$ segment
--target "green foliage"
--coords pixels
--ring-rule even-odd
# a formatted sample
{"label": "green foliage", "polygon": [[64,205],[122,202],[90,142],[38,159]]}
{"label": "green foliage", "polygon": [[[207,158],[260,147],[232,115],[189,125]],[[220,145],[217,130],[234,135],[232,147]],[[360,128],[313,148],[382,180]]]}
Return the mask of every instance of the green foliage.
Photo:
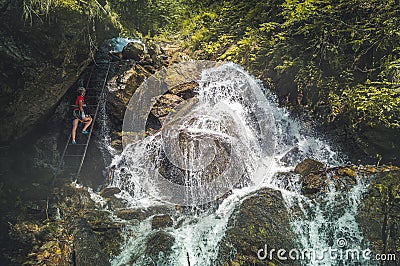
{"label": "green foliage", "polygon": [[351,89],[344,90],[340,96],[336,95],[331,95],[331,99],[333,114],[337,115],[341,113],[345,113],[348,114],[353,122],[353,126],[363,122],[371,126],[383,126],[389,128],[400,128],[400,89],[391,87],[392,88],[384,87],[393,84],[389,83],[368,82],[363,85],[358,85]]}
{"label": "green foliage", "polygon": [[141,34],[153,36],[162,32],[168,32],[172,29],[176,28],[176,24],[181,23],[180,21],[187,15],[187,5],[184,4],[185,0],[121,0],[119,1],[108,1],[108,4],[112,10],[118,14],[122,25],[129,31],[139,31]]}
{"label": "green foliage", "polygon": [[212,4],[207,1],[202,1],[197,5],[199,12],[186,20],[182,27],[182,34],[185,38],[187,48],[191,47],[204,58],[215,58],[234,61],[243,65],[254,74],[265,80],[275,82],[273,86],[279,90],[282,82],[295,84],[292,90],[304,96],[311,110],[318,106],[324,106],[322,115],[329,121],[336,117],[347,116],[352,120],[354,128],[364,124],[372,126],[399,127],[398,96],[398,85],[400,81],[400,6],[395,0],[338,0],[269,0],[265,1],[218,1]]}
{"label": "green foliage", "polygon": [[66,8],[80,13],[89,15],[91,17],[98,17],[102,15],[106,14],[106,11],[100,3],[96,0],[81,1],[79,0],[23,0],[23,10],[25,19],[32,20],[32,15],[36,15],[38,17],[45,16],[49,15],[51,11],[55,10],[57,8]]}
{"label": "green foliage", "polygon": [[208,59],[230,60],[239,63],[278,90],[290,83],[292,96],[296,100],[296,94],[303,96],[302,103],[315,110],[329,121],[337,117],[348,116],[356,127],[365,124],[373,126],[399,127],[398,96],[398,85],[400,81],[400,10],[398,0],[268,0],[262,1],[216,0],[123,0],[117,1],[97,0],[23,0],[26,16],[49,14],[50,9],[62,6],[93,16],[107,16],[120,28],[125,35],[131,35],[138,31],[142,34],[150,36],[159,35],[179,37],[184,41],[184,48],[196,53],[198,57]]}
{"label": "green foliage", "polygon": [[215,19],[218,15],[214,12],[204,12],[195,16],[190,20],[186,21],[184,24],[184,28],[181,34],[183,38],[186,38],[186,41],[192,45],[195,50],[201,49],[205,47],[211,41],[206,37],[211,36],[210,30],[211,26],[215,23]]}

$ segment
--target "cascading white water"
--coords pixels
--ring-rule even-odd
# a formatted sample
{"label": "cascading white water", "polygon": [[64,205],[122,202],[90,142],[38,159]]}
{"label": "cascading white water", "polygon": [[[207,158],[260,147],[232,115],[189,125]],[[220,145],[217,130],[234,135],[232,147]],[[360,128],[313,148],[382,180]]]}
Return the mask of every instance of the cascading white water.
{"label": "cascading white water", "polygon": [[[155,173],[163,170],[166,155],[173,165],[186,169],[197,169],[201,167],[195,160],[204,156],[201,162],[212,163],[219,151],[212,148],[209,139],[227,142],[229,147],[225,153],[229,155],[236,154],[231,162],[244,173],[240,182],[233,176],[227,175],[220,181],[233,191],[218,206],[207,210],[178,214],[172,218],[181,225],[166,230],[175,238],[171,255],[159,257],[158,261],[152,262],[156,265],[216,265],[218,250],[218,244],[224,235],[226,226],[233,211],[247,195],[262,187],[269,187],[281,190],[288,209],[299,205],[303,207],[303,218],[292,217],[292,228],[299,237],[299,244],[303,247],[320,250],[333,245],[331,240],[344,236],[351,236],[355,243],[360,243],[362,238],[354,218],[364,185],[360,184],[354,186],[347,199],[348,207],[342,208],[343,214],[331,220],[327,215],[335,202],[335,192],[332,187],[324,204],[318,204],[310,200],[306,200],[296,189],[297,184],[294,179],[293,188],[283,187],[272,179],[275,172],[292,170],[296,164],[307,158],[313,158],[330,166],[339,165],[344,160],[323,141],[306,133],[299,123],[290,118],[287,112],[277,106],[272,95],[268,95],[268,105],[258,105],[251,93],[240,94],[240,84],[251,84],[251,88],[261,88],[260,83],[235,64],[227,64],[204,71],[197,89],[197,102],[189,110],[182,107],[178,108],[178,118],[167,117],[165,130],[127,145],[121,155],[115,156],[112,163],[116,168],[111,186],[117,186],[125,191],[119,196],[128,201],[127,207],[145,207],[164,204],[149,195],[158,195],[162,201],[171,201],[171,198],[163,198],[164,188],[152,178]],[[125,265],[131,263],[134,256],[134,265],[143,265],[149,262],[143,253],[147,237],[152,234],[150,217],[138,224],[127,223],[123,252],[112,259],[112,265]],[[210,196],[191,190],[191,186],[202,187],[204,183],[204,172],[186,171],[182,176],[186,194],[204,197]],[[272,137],[269,130],[260,126],[260,116],[254,115],[262,111],[272,114],[275,122],[273,126],[275,147],[267,154],[263,153],[263,144],[268,143],[267,147],[272,148],[266,136]],[[178,150],[181,146],[173,146],[162,144],[166,140],[171,143],[172,137],[180,138],[176,131],[184,131],[189,138],[183,140],[190,144],[185,147],[184,152]],[[304,261],[303,265],[336,265],[337,261],[324,260],[322,261]],[[209,153],[202,154],[195,145],[200,142],[210,149]],[[264,118],[263,122],[269,123],[274,120]],[[263,155],[268,161],[266,166],[266,161],[259,161]],[[164,153],[180,155],[174,158]],[[244,95],[249,96],[252,100],[244,99]],[[241,139],[240,144],[232,139]]]}
{"label": "cascading white water", "polygon": [[286,204],[289,213],[293,213],[296,209],[301,211],[301,215],[297,216],[291,215],[291,227],[298,237],[299,246],[301,251],[311,251],[305,257],[301,259],[303,265],[369,265],[368,259],[363,257],[362,252],[367,250],[363,241],[363,237],[358,227],[356,217],[358,210],[358,205],[366,187],[359,179],[357,184],[346,193],[342,191],[337,191],[334,185],[329,185],[323,199],[311,200],[297,192],[295,193],[282,190],[282,194]]}

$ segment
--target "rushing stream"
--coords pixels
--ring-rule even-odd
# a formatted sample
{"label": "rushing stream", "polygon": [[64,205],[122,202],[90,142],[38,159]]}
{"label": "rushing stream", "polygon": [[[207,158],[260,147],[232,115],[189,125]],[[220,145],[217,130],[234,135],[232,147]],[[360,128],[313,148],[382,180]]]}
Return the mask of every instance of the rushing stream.
{"label": "rushing stream", "polygon": [[[348,241],[348,247],[361,249],[363,238],[354,219],[358,204],[365,186],[361,183],[357,184],[345,195],[337,193],[333,186],[328,187],[327,197],[319,203],[301,195],[296,177],[291,182],[284,184],[273,178],[275,173],[291,170],[305,158],[312,158],[330,166],[342,165],[345,160],[324,141],[305,129],[284,110],[278,107],[273,96],[266,91],[259,82],[248,74],[240,67],[231,63],[207,67],[202,62],[202,67],[197,69],[197,80],[196,97],[183,102],[166,118],[163,130],[147,136],[135,137],[127,142],[121,155],[115,155],[111,164],[115,169],[112,185],[124,190],[118,196],[127,201],[127,208],[145,208],[159,206],[190,205],[172,217],[176,226],[165,230],[175,238],[171,254],[159,254],[157,259],[145,257],[146,241],[153,232],[150,217],[139,223],[126,223],[122,252],[111,260],[112,265],[127,265],[134,261],[134,265],[215,265],[218,261],[219,243],[223,237],[231,214],[249,194],[263,187],[269,187],[281,191],[291,220],[291,226],[297,237],[299,249],[313,249],[317,254],[328,248],[336,248],[339,241]],[[302,261],[302,265],[347,265],[340,259],[327,257],[322,259],[314,258]],[[144,124],[133,113],[128,113],[132,118],[129,133],[138,133],[137,126],[144,130]],[[194,76],[186,73],[194,69],[186,64],[182,73],[176,71],[172,74],[167,71],[161,75],[164,80],[173,79],[175,74]],[[139,104],[138,108],[148,112],[152,107]],[[151,80],[143,85],[147,89],[152,85]],[[217,204],[212,201],[221,197]],[[300,214],[292,209],[301,209]],[[124,124],[128,122],[126,114]],[[160,94],[166,91],[155,91]]]}

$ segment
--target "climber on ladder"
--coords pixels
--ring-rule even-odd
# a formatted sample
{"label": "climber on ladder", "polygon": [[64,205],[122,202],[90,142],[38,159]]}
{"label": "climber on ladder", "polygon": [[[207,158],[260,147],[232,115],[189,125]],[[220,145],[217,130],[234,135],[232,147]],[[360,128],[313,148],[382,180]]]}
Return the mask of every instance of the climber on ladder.
{"label": "climber on ladder", "polygon": [[84,97],[86,93],[86,89],[82,87],[79,87],[77,91],[78,92],[78,96],[77,97],[74,105],[71,105],[74,107],[73,112],[73,124],[71,136],[72,136],[72,144],[76,144],[76,132],[79,122],[83,123],[84,125],[83,129],[82,130],[82,134],[89,134],[88,128],[92,122],[92,118],[88,115],[86,115],[83,108],[87,106],[85,105],[84,101]]}

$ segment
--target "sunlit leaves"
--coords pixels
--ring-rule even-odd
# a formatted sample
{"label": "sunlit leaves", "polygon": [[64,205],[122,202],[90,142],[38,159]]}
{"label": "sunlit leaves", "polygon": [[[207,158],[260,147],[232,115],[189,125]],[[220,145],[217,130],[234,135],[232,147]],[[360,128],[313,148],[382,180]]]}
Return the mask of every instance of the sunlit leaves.
{"label": "sunlit leaves", "polygon": [[342,112],[345,112],[349,115],[353,122],[353,127],[360,123],[365,123],[371,126],[382,126],[390,128],[400,128],[400,89],[393,87],[385,87],[394,85],[390,83],[367,82],[365,85],[358,85],[353,88],[344,90],[340,96],[336,95],[331,95],[332,110],[333,114],[337,115]]}

